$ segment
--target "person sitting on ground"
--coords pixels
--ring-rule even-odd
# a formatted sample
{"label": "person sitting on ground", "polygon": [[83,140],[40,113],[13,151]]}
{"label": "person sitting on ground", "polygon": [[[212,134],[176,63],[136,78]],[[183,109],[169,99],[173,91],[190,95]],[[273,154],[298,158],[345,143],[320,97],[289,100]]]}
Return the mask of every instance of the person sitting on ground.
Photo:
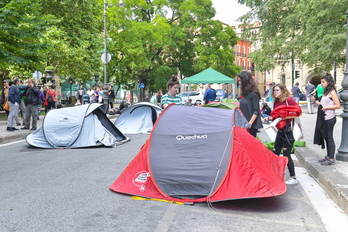
{"label": "person sitting on ground", "polygon": [[261,115],[262,119],[261,119],[263,123],[268,124],[270,119],[271,111],[272,111],[270,107],[269,107],[267,103],[263,103],[261,110]]}
{"label": "person sitting on ground", "polygon": [[188,101],[183,105],[188,106],[192,106],[192,99],[188,99]]}

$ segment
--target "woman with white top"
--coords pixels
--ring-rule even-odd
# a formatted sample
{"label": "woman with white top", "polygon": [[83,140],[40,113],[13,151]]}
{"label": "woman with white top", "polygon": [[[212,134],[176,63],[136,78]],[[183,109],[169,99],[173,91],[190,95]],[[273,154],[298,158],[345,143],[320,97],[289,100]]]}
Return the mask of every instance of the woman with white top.
{"label": "woman with white top", "polygon": [[[323,157],[325,158],[318,161],[320,164],[325,166],[334,164],[335,146],[333,135],[334,126],[336,123],[336,117],[335,110],[340,108],[340,102],[338,96],[332,76],[329,74],[325,74],[321,79],[321,84],[324,89],[324,93],[320,101],[316,100],[315,103],[319,106],[318,111],[321,109],[322,113],[321,111],[324,121],[323,125],[325,125],[325,132],[324,136],[322,136],[326,143],[327,152],[327,156]],[[320,115],[318,112],[317,126],[318,126],[319,116]],[[319,127],[315,129],[320,129]]]}

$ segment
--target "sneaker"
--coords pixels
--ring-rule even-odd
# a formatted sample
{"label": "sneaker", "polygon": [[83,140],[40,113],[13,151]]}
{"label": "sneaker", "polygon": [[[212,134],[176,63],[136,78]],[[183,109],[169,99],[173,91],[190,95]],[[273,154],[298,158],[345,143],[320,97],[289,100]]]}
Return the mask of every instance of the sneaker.
{"label": "sneaker", "polygon": [[20,129],[24,130],[29,129],[29,127],[23,127]]}
{"label": "sneaker", "polygon": [[321,165],[326,166],[328,166],[333,164],[336,162],[334,160],[326,159],[325,161],[321,163]]}
{"label": "sneaker", "polygon": [[12,127],[7,127],[7,131],[9,131],[13,132],[14,130],[13,131]]}
{"label": "sneaker", "polygon": [[321,163],[325,162],[328,158],[326,155],[323,159],[318,160],[319,163]]}
{"label": "sneaker", "polygon": [[18,121],[17,126],[21,126],[21,122],[20,124]]}
{"label": "sneaker", "polygon": [[298,184],[298,183],[297,179],[291,178],[290,178],[285,182],[287,186],[288,185],[294,185]]}
{"label": "sneaker", "polygon": [[36,130],[36,128],[32,128],[29,130]]}

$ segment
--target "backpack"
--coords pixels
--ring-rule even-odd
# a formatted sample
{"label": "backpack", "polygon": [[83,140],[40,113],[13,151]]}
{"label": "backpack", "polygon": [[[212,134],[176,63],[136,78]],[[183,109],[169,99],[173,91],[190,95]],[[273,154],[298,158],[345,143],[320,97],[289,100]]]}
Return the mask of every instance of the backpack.
{"label": "backpack", "polygon": [[54,101],[51,95],[47,97],[49,98],[48,99],[47,98],[48,102],[53,102]]}

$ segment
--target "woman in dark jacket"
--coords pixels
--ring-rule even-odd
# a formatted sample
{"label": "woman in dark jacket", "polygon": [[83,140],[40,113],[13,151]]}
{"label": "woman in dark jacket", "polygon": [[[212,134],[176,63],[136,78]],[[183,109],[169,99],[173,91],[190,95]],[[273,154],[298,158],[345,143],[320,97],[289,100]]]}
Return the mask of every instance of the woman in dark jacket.
{"label": "woman in dark jacket", "polygon": [[245,117],[248,121],[250,125],[248,130],[251,135],[255,137],[257,133],[258,129],[263,128],[261,120],[260,111],[260,107],[259,103],[261,96],[259,91],[254,80],[253,81],[252,76],[248,71],[243,71],[237,75],[241,90],[241,94],[240,107]]}

